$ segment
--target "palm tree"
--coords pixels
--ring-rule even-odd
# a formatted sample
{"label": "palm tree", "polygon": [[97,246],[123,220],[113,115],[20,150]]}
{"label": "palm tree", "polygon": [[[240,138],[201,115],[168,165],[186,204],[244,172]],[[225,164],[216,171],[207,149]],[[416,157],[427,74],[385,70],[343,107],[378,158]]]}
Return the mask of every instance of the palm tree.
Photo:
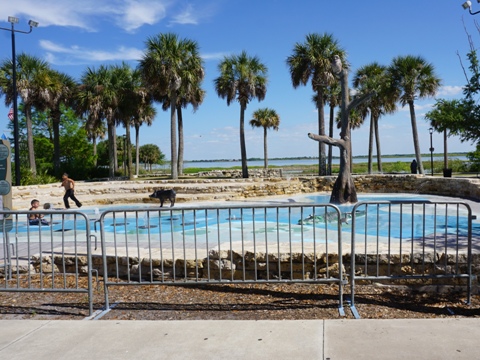
{"label": "palm tree", "polygon": [[102,121],[96,122],[90,119],[87,119],[84,126],[87,134],[88,140],[92,141],[94,160],[94,166],[97,166],[97,138],[104,139],[105,137],[106,130],[104,125]]}
{"label": "palm tree", "polygon": [[271,128],[277,132],[279,127],[280,121],[280,117],[274,109],[266,108],[262,108],[257,110],[253,114],[253,118],[249,122],[252,127],[263,127],[264,131],[264,168],[268,170],[268,161],[267,138],[267,129]]}
{"label": "palm tree", "polygon": [[102,65],[97,70],[93,68],[88,68],[83,74],[81,78],[81,84],[79,89],[78,98],[79,103],[77,111],[81,114],[86,114],[88,121],[94,124],[105,119],[107,123],[108,144],[109,154],[109,176],[113,177],[117,169],[116,142],[116,120],[118,117],[118,108],[122,94],[123,79],[121,79],[112,67],[107,67]]}
{"label": "palm tree", "polygon": [[136,152],[135,171],[137,177],[139,175],[140,153],[140,142],[139,138],[140,126],[144,124],[151,126],[156,115],[156,109],[153,107],[152,102],[149,97],[145,97],[143,102],[140,103],[141,106],[139,106],[137,115],[133,119],[133,123],[135,130],[135,142]]}
{"label": "palm tree", "polygon": [[434,96],[441,84],[441,80],[436,76],[433,65],[429,63],[422,57],[408,55],[394,58],[388,69],[388,76],[391,81],[390,91],[403,107],[408,104],[410,112],[412,131],[417,164],[418,164],[420,174],[424,174],[423,164],[422,162],[417,129],[415,109],[414,103],[416,99],[421,99]]}
{"label": "palm tree", "polygon": [[51,81],[47,89],[47,95],[45,107],[50,109],[50,114],[52,119],[54,154],[53,158],[54,170],[54,174],[59,178],[61,173],[60,164],[60,126],[62,111],[62,106],[71,106],[74,104],[76,91],[78,89],[78,85],[74,79],[66,74],[51,70]]}
{"label": "palm tree", "polygon": [[234,99],[240,103],[240,140],[242,168],[242,178],[248,178],[248,172],[245,140],[244,125],[245,111],[249,102],[256,98],[260,101],[264,99],[266,94],[267,74],[267,68],[257,56],[251,57],[243,50],[240,55],[227,56],[219,63],[218,68],[220,75],[214,81],[216,91],[219,97],[227,100],[227,107]]}
{"label": "palm tree", "polygon": [[[343,64],[344,69],[348,67],[346,60],[346,52],[340,47],[338,43],[331,34],[325,33],[322,35],[311,33],[306,36],[305,43],[296,43],[294,47],[293,54],[287,58],[287,65],[289,68],[293,87],[296,88],[301,85],[306,85],[311,79],[312,89],[317,94],[318,126],[318,131],[320,135],[325,135],[324,112],[325,97],[324,93],[327,87],[336,81],[331,68],[331,60],[334,55],[338,55]],[[319,175],[327,175],[326,164],[325,145],[323,142],[319,142]]]}
{"label": "palm tree", "polygon": [[[328,129],[329,133],[328,136],[333,138],[333,134],[335,121],[337,122],[337,128],[338,126],[339,118],[336,121],[335,115],[335,108],[340,106],[341,100],[341,89],[338,80],[329,86],[324,93],[324,104],[328,103],[329,107],[329,125]],[[328,147],[327,164],[326,175],[332,175],[333,146],[327,143]],[[313,103],[317,106],[318,100],[318,94],[314,94],[312,98]]]}
{"label": "palm tree", "polygon": [[[17,67],[16,72],[17,93],[21,98],[23,103],[24,115],[26,120],[27,140],[29,163],[30,170],[35,177],[36,174],[36,166],[34,150],[32,119],[32,108],[37,107],[41,109],[45,103],[45,99],[48,95],[46,89],[50,82],[51,71],[48,63],[36,57],[24,53],[17,55],[16,62]],[[0,86],[5,96],[5,104],[8,106],[13,103],[13,98],[14,94],[13,87],[13,63],[11,59],[3,61],[0,67]]]}
{"label": "palm tree", "polygon": [[[194,113],[198,109],[199,105],[204,101],[206,91],[200,88],[201,79],[187,79],[179,90],[179,93],[177,97],[177,103],[176,107],[178,124],[178,153],[177,170],[179,175],[183,174],[184,143],[183,128],[183,115],[182,108],[186,108],[190,104],[192,105]],[[166,96],[163,101],[162,109],[165,111],[169,109],[171,105],[168,96]],[[194,80],[193,84],[188,83],[189,80]]]}
{"label": "palm tree", "polygon": [[365,119],[370,113],[370,128],[368,154],[368,172],[372,174],[373,152],[373,144],[374,138],[376,145],[378,171],[382,173],[381,151],[378,124],[378,119],[385,114],[394,112],[396,109],[394,97],[389,97],[386,91],[388,84],[387,71],[386,67],[375,62],[373,63],[360,67],[353,76],[353,85],[356,90],[356,96],[360,96],[369,93],[373,94],[370,98],[358,107],[359,114]]}
{"label": "palm tree", "polygon": [[142,74],[144,82],[155,101],[162,101],[166,95],[170,101],[170,125],[171,155],[171,175],[172,179],[178,179],[178,159],[177,155],[176,120],[177,99],[179,90],[187,84],[192,84],[196,82],[189,79],[203,79],[204,72],[202,60],[199,54],[197,42],[187,39],[179,39],[176,34],[168,33],[148,38],[146,42],[147,49],[139,64],[139,68]]}

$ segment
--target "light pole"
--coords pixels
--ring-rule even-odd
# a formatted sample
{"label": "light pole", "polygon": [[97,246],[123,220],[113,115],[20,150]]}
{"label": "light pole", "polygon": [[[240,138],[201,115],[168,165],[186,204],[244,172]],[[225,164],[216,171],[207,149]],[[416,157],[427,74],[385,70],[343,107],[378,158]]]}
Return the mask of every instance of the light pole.
{"label": "light pole", "polygon": [[[467,1],[463,3],[462,6],[465,10],[468,9],[471,15],[474,15],[480,13],[480,11],[472,12],[471,7],[472,9],[472,5],[471,1]],[[480,0],[477,0],[478,3],[480,3]]]}
{"label": "light pole", "polygon": [[126,176],[126,157],[127,153],[126,146],[126,135],[123,135],[123,158],[124,176]]}
{"label": "light pole", "polygon": [[434,150],[433,145],[433,141],[432,137],[433,133],[433,128],[429,128],[430,140],[430,149],[429,149],[431,153],[431,173],[432,177],[434,173],[433,166],[433,152]]}
{"label": "light pole", "polygon": [[15,40],[15,32],[26,34],[32,33],[33,27],[38,27],[38,22],[32,21],[34,20],[29,20],[28,25],[30,26],[30,30],[28,31],[15,30],[14,25],[19,22],[18,18],[9,15],[8,20],[11,24],[11,28],[6,28],[0,27],[1,30],[11,31],[12,53],[12,78],[13,96],[14,136],[14,145],[15,177],[15,185],[18,186],[20,185],[20,164],[19,137],[19,129],[17,107],[17,97],[16,74],[16,63]]}

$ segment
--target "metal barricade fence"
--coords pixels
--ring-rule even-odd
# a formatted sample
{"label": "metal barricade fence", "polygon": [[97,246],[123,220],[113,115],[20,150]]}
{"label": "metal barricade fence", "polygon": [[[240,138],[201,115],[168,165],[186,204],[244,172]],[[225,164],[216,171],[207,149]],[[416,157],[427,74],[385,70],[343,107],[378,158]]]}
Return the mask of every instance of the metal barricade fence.
{"label": "metal barricade fence", "polygon": [[344,275],[342,259],[341,214],[336,206],[328,204],[322,205],[276,204],[270,206],[242,205],[200,208],[196,207],[145,209],[119,209],[103,212],[99,220],[101,232],[105,302],[106,309],[110,309],[109,287],[117,285],[149,285],[153,284],[176,285],[235,283],[293,282],[322,283],[337,283],[339,290],[339,313],[343,314],[343,297]]}
{"label": "metal barricade fence", "polygon": [[[92,268],[90,220],[85,214],[77,211],[60,210],[36,211],[5,211],[0,211],[0,226],[2,247],[0,247],[0,292],[59,292],[84,293],[88,295],[89,315],[93,314]],[[31,214],[41,215],[41,219],[28,220]]]}
{"label": "metal barricade fence", "polygon": [[418,201],[378,201],[376,202],[359,202],[352,208],[352,232],[350,277],[351,287],[351,309],[356,318],[360,317],[355,307],[355,284],[360,281],[396,280],[423,283],[433,283],[450,280],[454,284],[467,285],[467,302],[470,304],[472,279],[472,215],[470,206],[466,203]]}

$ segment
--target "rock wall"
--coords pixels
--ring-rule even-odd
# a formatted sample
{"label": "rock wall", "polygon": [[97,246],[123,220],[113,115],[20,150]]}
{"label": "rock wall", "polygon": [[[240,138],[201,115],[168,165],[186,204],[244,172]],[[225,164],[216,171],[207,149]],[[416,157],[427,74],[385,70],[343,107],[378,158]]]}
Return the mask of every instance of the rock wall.
{"label": "rock wall", "polygon": [[[119,262],[112,256],[107,256],[107,270],[110,275],[117,275],[121,278],[129,278],[135,281],[141,278],[145,281],[169,281],[182,279],[239,280],[305,280],[339,278],[338,254],[290,253],[255,253],[247,251],[243,254],[231,252],[211,250],[208,258],[196,259],[166,259],[123,257]],[[363,254],[357,257],[358,264],[355,269],[356,276],[387,276],[405,278],[423,276],[423,279],[417,279],[418,283],[453,284],[466,284],[466,279],[453,278],[448,276],[468,273],[468,260],[466,254],[461,254],[457,257],[441,254],[427,253],[425,254],[414,254],[413,262],[409,254],[400,255],[368,255],[367,260]],[[44,255],[46,256],[33,256],[31,265],[36,272],[48,273],[57,272],[88,274],[87,261],[86,256],[66,257]],[[350,276],[351,255],[347,254],[342,257],[343,265],[343,278],[347,280]],[[92,266],[101,277],[104,273],[102,256],[92,256]],[[480,254],[472,254],[472,273],[478,276],[480,271]],[[368,264],[369,274],[365,273],[365,264]],[[26,273],[25,269],[19,269],[19,273]],[[428,279],[429,276],[437,276],[437,279]]]}
{"label": "rock wall", "polygon": [[[196,178],[177,180],[145,180],[123,181],[76,182],[75,194],[84,205],[96,205],[138,203],[158,203],[158,199],[151,199],[147,196],[156,189],[163,188],[173,188],[177,193],[177,203],[199,201],[244,199],[277,195],[290,195],[320,192],[331,192],[336,177],[332,176],[322,177],[276,177],[240,179],[219,178],[211,179]],[[426,194],[457,197],[475,200],[480,200],[480,179],[474,178],[441,178],[407,174],[409,175],[360,175],[354,176],[355,187],[358,193],[405,193]],[[42,204],[48,202],[55,207],[63,207],[63,191],[58,184],[24,186],[12,187],[13,209],[26,211],[30,206],[30,201],[36,197]]]}

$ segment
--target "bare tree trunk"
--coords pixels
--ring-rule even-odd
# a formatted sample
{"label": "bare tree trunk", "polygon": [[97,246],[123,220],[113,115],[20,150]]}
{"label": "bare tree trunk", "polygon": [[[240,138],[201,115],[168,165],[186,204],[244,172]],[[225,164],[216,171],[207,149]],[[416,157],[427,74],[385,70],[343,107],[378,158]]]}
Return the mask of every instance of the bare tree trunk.
{"label": "bare tree trunk", "polygon": [[245,142],[244,121],[244,115],[246,106],[242,104],[241,105],[240,111],[241,109],[240,118],[240,140],[241,152],[242,172],[242,176],[243,178],[247,178],[249,177],[248,172],[247,161],[246,146]]}
{"label": "bare tree trunk", "polygon": [[[26,121],[27,139],[28,154],[29,162],[30,169],[33,175],[36,176],[36,164],[34,151],[33,130],[32,122],[31,117],[31,106],[24,106],[25,116]],[[18,139],[15,140],[18,141]]]}
{"label": "bare tree trunk", "polygon": [[[334,107],[330,105],[329,127],[329,137],[333,138],[334,118]],[[327,171],[327,175],[332,175],[332,167],[333,151],[333,147],[330,145],[328,148],[328,160]]]}
{"label": "bare tree trunk", "polygon": [[374,118],[373,114],[371,114],[370,119],[369,137],[368,152],[368,174],[372,174],[373,170],[373,148],[374,128],[374,122],[373,118]]}
{"label": "bare tree trunk", "polygon": [[[318,122],[318,130],[320,135],[325,135],[325,130],[324,109],[323,88],[319,87],[317,91],[317,100]],[[319,176],[326,176],[326,148],[324,142],[319,142]]]}
{"label": "bare tree trunk", "polygon": [[264,127],[264,168],[267,169],[268,169],[268,158],[267,141],[267,127]]}
{"label": "bare tree trunk", "polygon": [[177,170],[179,175],[183,175],[183,164],[184,148],[184,144],[183,123],[183,118],[182,113],[181,106],[177,106],[177,110],[178,130],[178,155]]}
{"label": "bare tree trunk", "polygon": [[178,161],[177,157],[176,124],[176,105],[175,107],[176,99],[176,91],[171,91],[171,96],[170,98],[171,104],[170,108],[171,112],[170,116],[171,116],[170,120],[171,130],[171,179],[178,179],[177,162]]}
{"label": "bare tree trunk", "polygon": [[139,165],[140,160],[139,151],[139,132],[140,126],[139,124],[135,124],[135,138],[136,156],[136,162],[135,171],[137,178],[139,174],[139,169],[140,163]]}
{"label": "bare tree trunk", "polygon": [[354,203],[358,202],[355,186],[351,172],[351,134],[349,118],[349,114],[352,109],[359,105],[371,96],[371,94],[365,95],[350,104],[348,90],[348,78],[346,69],[339,72],[342,93],[341,112],[341,128],[340,139],[336,139],[323,135],[308,134],[309,138],[327,144],[339,147],[340,151],[340,170],[339,175],[336,180],[331,195],[330,202],[335,204]]}
{"label": "bare tree trunk", "polygon": [[129,179],[133,179],[133,168],[132,170],[133,164],[132,158],[131,143],[130,139],[131,135],[130,126],[126,126],[126,148],[123,150],[127,152],[127,159],[128,175]]}
{"label": "bare tree trunk", "polygon": [[108,121],[107,128],[108,138],[108,142],[109,170],[109,177],[113,178],[115,175],[116,166],[115,164],[116,160],[115,155],[115,148],[116,138],[114,129],[114,125],[112,121]]}
{"label": "bare tree trunk", "polygon": [[118,172],[119,168],[118,167],[118,153],[117,144],[116,127],[114,123],[112,126],[113,136],[112,134],[113,144],[113,148],[114,166],[114,172]]}
{"label": "bare tree trunk", "polygon": [[377,163],[378,171],[381,173],[383,173],[382,159],[381,154],[381,150],[379,133],[378,124],[378,117],[375,117],[374,125],[375,137],[376,146],[377,158]]}
{"label": "bare tree trunk", "polygon": [[92,139],[93,152],[94,158],[94,165],[96,168],[97,164],[97,140],[95,135]]}
{"label": "bare tree trunk", "polygon": [[422,161],[420,148],[419,143],[417,127],[416,122],[416,117],[414,108],[414,104],[413,100],[408,102],[410,111],[411,121],[412,130],[414,145],[415,153],[419,171],[419,174],[424,174],[423,162]]}

